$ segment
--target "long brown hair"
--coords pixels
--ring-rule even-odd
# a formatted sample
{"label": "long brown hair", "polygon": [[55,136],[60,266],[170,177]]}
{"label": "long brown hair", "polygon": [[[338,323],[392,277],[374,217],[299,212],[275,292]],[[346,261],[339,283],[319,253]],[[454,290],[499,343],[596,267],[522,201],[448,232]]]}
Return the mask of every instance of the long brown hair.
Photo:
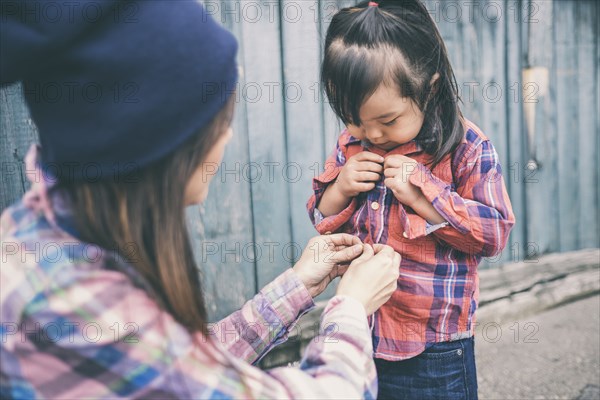
{"label": "long brown hair", "polygon": [[[65,196],[78,239],[97,245],[104,249],[115,249],[150,285],[158,303],[191,332],[200,331],[206,334],[206,309],[199,274],[188,235],[185,218],[185,187],[210,150],[230,125],[233,112],[235,95],[231,95],[230,99],[220,112],[213,118],[212,122],[166,157],[136,171],[134,175],[117,180],[107,179],[94,182],[59,182],[52,191]],[[125,244],[135,244],[135,251],[124,255]]]}

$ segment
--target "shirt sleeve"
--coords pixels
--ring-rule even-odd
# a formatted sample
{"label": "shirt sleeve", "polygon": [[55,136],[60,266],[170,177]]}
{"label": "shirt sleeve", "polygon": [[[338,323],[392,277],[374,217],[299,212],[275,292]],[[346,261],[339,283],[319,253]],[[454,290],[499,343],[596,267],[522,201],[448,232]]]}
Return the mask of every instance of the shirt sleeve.
{"label": "shirt sleeve", "polygon": [[[208,324],[209,332],[221,342],[225,348],[237,357],[241,358],[250,363],[256,363],[274,347],[286,341],[288,337],[288,333],[293,330],[298,319],[315,306],[313,300],[308,291],[292,269],[290,268],[261,290],[252,300],[245,303],[242,308],[229,316],[216,323]],[[235,338],[235,340],[228,340],[228,338]]]}
{"label": "shirt sleeve", "polygon": [[354,197],[347,207],[337,214],[326,217],[324,217],[318,209],[318,205],[327,187],[336,180],[342,168],[346,162],[346,143],[350,137],[347,132],[343,132],[337,142],[336,147],[325,162],[325,168],[323,172],[313,179],[313,193],[307,203],[307,208],[310,219],[318,232],[322,234],[337,232],[351,217],[357,209],[357,201]]}
{"label": "shirt sleeve", "polygon": [[[116,271],[87,271],[82,268],[67,276],[46,279],[47,289],[35,297],[23,312],[22,332],[15,334],[6,346],[16,353],[20,363],[18,369],[37,397],[56,398],[112,397],[149,398],[376,398],[376,379],[371,340],[364,308],[358,301],[348,297],[335,297],[330,300],[322,316],[322,331],[308,346],[300,368],[283,367],[265,372],[236,357],[236,353],[247,359],[254,359],[262,350],[245,350],[252,337],[267,344],[263,336],[255,334],[258,325],[247,326],[245,331],[227,335],[224,342],[216,335],[190,332],[177,322],[141,289],[134,287],[125,275]],[[271,284],[241,310],[249,314],[238,320],[253,323],[260,321],[286,322],[294,319],[308,303],[295,299],[305,294],[296,293],[286,300],[277,299],[281,295],[287,298],[286,288],[298,286],[288,272]],[[277,327],[275,337],[286,329]],[[232,346],[230,342],[241,341],[242,345]],[[231,324],[235,317],[224,322]],[[266,344],[254,348],[268,348]]]}
{"label": "shirt sleeve", "polygon": [[440,241],[461,251],[486,257],[497,255],[504,249],[515,220],[496,151],[489,140],[485,140],[463,157],[455,172],[456,190],[434,175],[421,163],[410,177],[410,182],[419,187],[427,199],[447,222],[429,227],[426,220],[414,213],[409,213],[401,206],[399,216],[407,238],[414,239],[431,233]]}

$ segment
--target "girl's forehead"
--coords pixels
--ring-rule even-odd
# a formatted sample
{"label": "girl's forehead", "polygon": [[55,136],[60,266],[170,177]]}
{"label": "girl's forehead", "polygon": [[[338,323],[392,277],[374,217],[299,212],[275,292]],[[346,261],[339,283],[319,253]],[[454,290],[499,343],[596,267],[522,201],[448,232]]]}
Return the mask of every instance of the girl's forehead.
{"label": "girl's forehead", "polygon": [[360,109],[360,113],[361,119],[368,120],[390,117],[394,117],[410,109],[414,103],[411,98],[401,96],[399,88],[393,85],[381,83],[375,91],[362,105]]}

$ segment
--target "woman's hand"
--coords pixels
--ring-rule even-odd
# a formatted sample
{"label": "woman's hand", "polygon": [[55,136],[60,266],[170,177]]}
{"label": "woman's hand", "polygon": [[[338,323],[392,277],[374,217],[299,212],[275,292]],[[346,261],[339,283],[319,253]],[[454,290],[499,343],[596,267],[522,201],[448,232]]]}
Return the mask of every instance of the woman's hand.
{"label": "woman's hand", "polygon": [[337,291],[337,295],[347,295],[353,297],[364,305],[367,315],[372,314],[389,299],[397,287],[397,280],[399,276],[399,269],[401,256],[390,247],[386,245],[376,244],[372,247],[369,245],[365,245],[361,256],[354,260],[347,269],[339,284]]}
{"label": "woman's hand", "polygon": [[347,234],[340,233],[338,234],[326,235],[314,237],[310,239],[300,258],[293,268],[310,293],[312,297],[315,297],[325,290],[329,283],[338,276],[342,275],[346,270],[350,262],[360,255],[363,249],[360,239],[354,236]]}

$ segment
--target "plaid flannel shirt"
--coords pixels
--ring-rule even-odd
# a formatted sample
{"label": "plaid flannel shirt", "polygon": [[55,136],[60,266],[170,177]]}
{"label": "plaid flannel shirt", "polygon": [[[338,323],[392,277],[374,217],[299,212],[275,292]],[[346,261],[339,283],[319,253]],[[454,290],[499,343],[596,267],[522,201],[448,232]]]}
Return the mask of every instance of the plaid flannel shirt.
{"label": "plaid flannel shirt", "polygon": [[210,334],[191,333],[157,305],[139,274],[116,253],[78,240],[56,223],[56,213],[47,198],[47,184],[35,168],[36,151],[33,146],[27,157],[27,172],[35,171],[32,188],[20,202],[4,211],[0,220],[2,260],[0,271],[0,359],[0,398],[37,398],[56,399],[101,398],[198,398],[375,398],[377,389],[370,334],[364,307],[357,301],[347,296],[336,296],[329,301],[322,316],[320,333],[307,348],[299,368],[285,367],[264,371],[252,366],[274,346],[284,341],[299,317],[314,306],[313,300],[292,269],[288,269],[231,316],[208,326]]}
{"label": "plaid flannel shirt", "polygon": [[[400,360],[413,357],[424,351],[428,343],[455,340],[472,336],[479,290],[477,268],[481,258],[496,255],[504,248],[515,219],[506,189],[498,156],[492,144],[476,125],[464,119],[464,137],[459,146],[431,171],[425,166],[431,159],[414,140],[388,151],[364,147],[362,142],[345,131],[340,135],[336,148],[326,161],[324,172],[313,180],[314,193],[309,200],[307,206],[311,220],[320,233],[343,232],[354,234],[367,243],[381,243],[389,245],[402,255],[397,289],[390,300],[376,312],[370,320],[375,357],[390,360]],[[409,207],[401,204],[384,184],[382,176],[373,190],[353,198],[348,206],[336,215],[322,217],[317,206],[328,184],[335,180],[347,159],[364,150],[373,151],[383,156],[397,154],[412,158],[419,163],[410,176],[410,182],[419,187],[427,199],[446,221],[433,226]]]}

